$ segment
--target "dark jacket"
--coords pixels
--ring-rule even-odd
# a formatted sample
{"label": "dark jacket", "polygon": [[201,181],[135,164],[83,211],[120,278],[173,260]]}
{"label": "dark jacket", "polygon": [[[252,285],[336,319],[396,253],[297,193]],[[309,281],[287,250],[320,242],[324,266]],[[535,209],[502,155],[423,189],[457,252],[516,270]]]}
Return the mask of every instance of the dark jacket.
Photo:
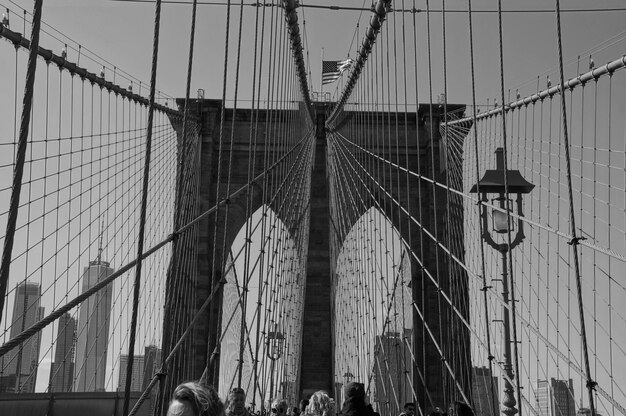
{"label": "dark jacket", "polygon": [[375,414],[371,406],[365,403],[365,392],[363,384],[355,382],[350,382],[344,386],[345,400],[341,412],[342,416],[374,416]]}

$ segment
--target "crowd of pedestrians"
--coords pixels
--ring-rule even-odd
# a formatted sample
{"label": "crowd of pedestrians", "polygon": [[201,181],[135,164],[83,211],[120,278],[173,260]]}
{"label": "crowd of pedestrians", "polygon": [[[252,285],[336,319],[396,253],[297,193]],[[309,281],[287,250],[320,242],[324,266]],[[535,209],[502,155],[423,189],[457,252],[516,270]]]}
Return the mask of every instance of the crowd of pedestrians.
{"label": "crowd of pedestrians", "polygon": [[[280,398],[274,399],[268,410],[256,411],[246,408],[246,392],[240,388],[232,388],[223,404],[214,388],[197,382],[188,382],[180,385],[176,388],[168,408],[167,416],[380,416],[368,402],[363,383],[351,382],[344,386],[344,401],[341,408],[337,408],[335,401],[324,391],[315,392],[309,399],[302,400],[298,406],[290,407],[286,400]],[[474,416],[472,409],[465,403],[456,400],[450,406],[447,413],[436,407],[428,416]],[[398,416],[416,416],[416,403],[404,403],[403,412]]]}

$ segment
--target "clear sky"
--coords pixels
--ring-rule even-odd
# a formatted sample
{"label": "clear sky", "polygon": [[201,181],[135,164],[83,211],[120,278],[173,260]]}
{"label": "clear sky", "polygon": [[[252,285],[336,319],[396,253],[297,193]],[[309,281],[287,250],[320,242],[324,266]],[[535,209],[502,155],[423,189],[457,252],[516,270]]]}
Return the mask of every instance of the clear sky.
{"label": "clear sky", "polygon": [[[44,2],[43,19],[49,24],[76,42],[70,49],[80,44],[144,82],[149,82],[154,16],[153,4],[105,0],[59,0]],[[503,21],[505,74],[506,88],[514,89],[524,84],[531,93],[536,87],[536,76],[555,69],[558,62],[556,53],[555,18],[553,13],[505,13]],[[323,47],[325,59],[341,59],[355,55],[355,48],[360,44],[370,13],[351,10],[336,10],[300,8],[298,14],[315,91],[319,89],[320,55]],[[589,51],[615,35],[621,35],[620,41],[595,56],[598,65],[621,55],[624,49],[624,20],[626,12],[563,13],[564,54],[567,61],[575,60],[579,54],[587,61]],[[158,77],[158,88],[174,97],[184,96],[191,9],[189,5],[163,4]],[[196,47],[192,91],[202,87],[209,98],[220,98],[224,51],[225,6],[199,4]],[[493,13],[476,13],[474,19],[478,95],[482,101],[498,95],[499,80],[497,15]],[[467,84],[468,62],[467,13],[448,13],[446,26],[450,102],[466,102],[469,92]],[[436,12],[431,15],[434,72],[441,68],[441,14]],[[554,1],[530,0],[523,1],[503,0],[503,10],[519,10],[554,9]],[[583,0],[563,0],[562,9],[622,7],[624,3],[619,0],[603,0],[590,2]],[[302,0],[303,5],[332,5],[369,8],[369,0],[345,0],[338,2]],[[475,11],[497,9],[497,0],[474,0],[471,5]],[[21,0],[14,1],[2,0],[1,5],[15,10],[15,3],[31,12],[32,2]],[[467,9],[467,1],[446,1],[446,9]],[[45,36],[41,45],[59,51],[62,46]],[[251,42],[254,26],[244,26],[244,44]],[[426,24],[426,13],[417,13],[416,26],[424,28]],[[393,1],[395,8],[412,8],[413,1]],[[84,65],[97,73],[101,67],[83,59]],[[12,15],[12,28],[21,27],[20,18]],[[431,1],[432,10],[441,10],[441,1]],[[425,1],[414,2],[416,9],[426,9]],[[405,13],[406,25],[412,25],[412,14]],[[245,15],[253,15],[254,7],[245,6]],[[358,19],[361,27],[358,39],[354,39]],[[68,59],[76,60],[77,52],[69,50]],[[233,27],[236,20],[237,6],[233,6]],[[567,70],[572,76],[576,70],[575,65]],[[426,59],[425,51],[419,57]]]}

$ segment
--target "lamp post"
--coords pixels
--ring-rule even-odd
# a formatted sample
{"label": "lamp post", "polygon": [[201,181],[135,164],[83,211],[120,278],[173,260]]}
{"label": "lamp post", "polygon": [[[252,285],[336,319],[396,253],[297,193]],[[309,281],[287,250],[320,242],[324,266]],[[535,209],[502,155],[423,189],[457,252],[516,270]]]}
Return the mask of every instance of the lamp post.
{"label": "lamp post", "polygon": [[349,370],[343,375],[346,384],[350,383],[354,377],[354,376]]}
{"label": "lamp post", "polygon": [[[507,377],[504,382],[504,399],[502,403],[502,413],[508,416],[513,416],[518,412],[513,387],[510,381],[513,377],[513,370],[511,356],[511,340],[510,318],[511,320],[510,308],[509,287],[513,287],[513,276],[508,277],[507,254],[524,240],[522,213],[522,195],[530,193],[535,185],[525,180],[518,170],[505,170],[503,149],[499,148],[495,150],[496,158],[496,170],[487,170],[479,182],[470,189],[470,193],[480,193],[482,226],[482,240],[501,253],[502,259],[502,294],[504,302],[503,311],[504,337],[504,344],[505,354],[504,367]],[[484,203],[488,201],[488,194],[498,195],[492,200],[501,210],[493,209],[491,213],[493,227],[493,233],[504,234],[515,231],[515,235],[510,244],[496,242],[489,230],[488,222],[488,209]],[[509,197],[512,193],[517,195],[515,204],[518,217],[517,230],[508,218],[509,212],[513,211],[513,202]],[[505,185],[505,173],[506,175],[506,188]],[[508,230],[511,223],[512,229]]]}
{"label": "lamp post", "polygon": [[274,367],[275,361],[281,357],[285,340],[284,336],[281,332],[277,331],[268,332],[266,344],[267,346],[266,350],[267,356],[271,361],[270,376],[270,392],[269,401],[271,406],[273,400],[274,378]]}

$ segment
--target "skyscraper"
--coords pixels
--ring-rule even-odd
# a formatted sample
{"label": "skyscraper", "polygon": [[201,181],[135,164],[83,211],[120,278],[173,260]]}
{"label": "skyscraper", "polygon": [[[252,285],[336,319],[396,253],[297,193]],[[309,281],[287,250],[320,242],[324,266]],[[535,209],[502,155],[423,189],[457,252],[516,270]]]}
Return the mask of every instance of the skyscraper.
{"label": "skyscraper", "polygon": [[152,378],[156,372],[160,369],[161,363],[161,350],[154,345],[145,346],[144,363],[145,361],[143,378],[142,391],[146,389]]}
{"label": "skyscraper", "polygon": [[[487,367],[473,367],[472,398],[474,411],[477,416],[491,416],[499,414],[499,398],[498,377],[490,377],[489,370]],[[495,399],[491,389],[492,382],[495,394]]]}
{"label": "skyscraper", "polygon": [[572,380],[567,381],[551,378],[550,382],[547,380],[537,380],[537,398],[538,414],[541,416],[576,416],[576,408],[573,389]]}
{"label": "skyscraper", "polygon": [[374,401],[378,403],[379,408],[386,409],[392,414],[398,414],[403,411],[403,404],[406,402],[413,402],[414,400],[410,383],[412,366],[410,349],[404,339],[411,339],[412,333],[411,329],[405,328],[404,334],[396,332],[388,332],[383,336],[376,336],[374,367],[375,387],[375,396]]}
{"label": "skyscraper", "polygon": [[[112,285],[109,285],[90,297],[81,304],[79,311],[79,318],[77,336],[75,369],[74,392],[81,392],[104,391],[107,360],[107,351],[109,335],[110,313],[112,298]],[[89,266],[85,268],[82,278],[83,282],[83,293],[99,282],[113,274],[114,270],[109,267],[109,263],[104,261],[98,256],[98,260],[90,262]]]}
{"label": "skyscraper", "polygon": [[567,380],[557,380],[553,378],[551,379],[553,406],[552,404],[553,416],[576,416],[576,408],[573,389],[573,384],[571,379]]}
{"label": "skyscraper", "polygon": [[[6,354],[0,362],[0,391],[7,392],[24,393],[35,392],[36,376],[39,360],[40,332]],[[16,287],[11,328],[11,339],[43,318],[44,308],[40,307],[41,290],[38,283],[22,282]]]}
{"label": "skyscraper", "polygon": [[56,392],[66,392],[71,391],[73,382],[74,370],[75,339],[76,323],[75,319],[69,313],[65,313],[59,320],[57,333],[55,355],[55,361],[51,364],[50,379],[51,391]]}
{"label": "skyscraper", "polygon": [[[145,356],[135,355],[133,359],[133,363],[131,387],[131,391],[137,392],[142,390],[144,378],[145,360]],[[128,363],[129,362],[128,355],[121,355],[120,358],[119,380],[118,385],[118,391],[125,391],[126,386]]]}
{"label": "skyscraper", "polygon": [[552,416],[551,411],[550,386],[548,380],[537,380],[536,398],[537,404],[537,412],[539,416]]}

